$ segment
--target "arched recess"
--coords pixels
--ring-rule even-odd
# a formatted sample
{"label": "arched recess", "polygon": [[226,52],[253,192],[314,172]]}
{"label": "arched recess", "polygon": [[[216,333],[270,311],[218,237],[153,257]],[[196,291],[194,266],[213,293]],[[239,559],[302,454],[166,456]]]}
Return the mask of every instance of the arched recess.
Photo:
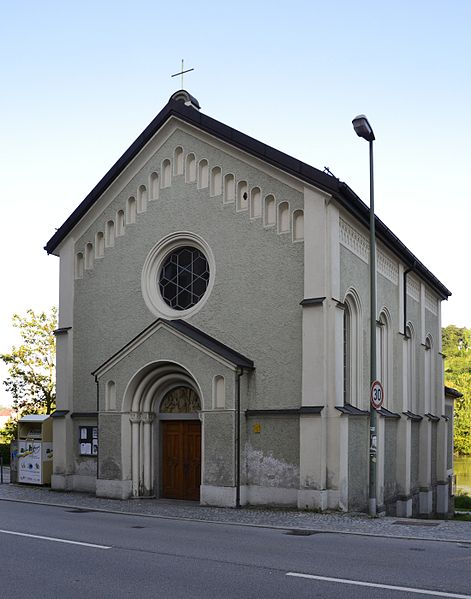
{"label": "arched recess", "polygon": [[392,358],[393,358],[391,317],[388,308],[382,307],[377,323],[377,379],[381,381],[384,391],[384,407],[391,409],[392,405],[393,389],[393,375],[392,377],[393,367]]}
{"label": "arched recess", "polygon": [[[161,495],[160,483],[162,479],[162,452],[160,452],[162,423],[169,420],[199,421],[203,403],[201,390],[194,376],[182,366],[173,362],[157,362],[148,365],[135,374],[128,385],[124,394],[122,410],[129,412],[130,419],[132,490],[133,497]],[[197,400],[198,404],[193,400],[191,404],[195,409],[191,413],[183,408],[183,404],[179,406],[174,404],[174,409],[169,409],[168,405],[161,405],[171,393],[183,388],[188,389]],[[160,412],[163,406],[164,412]]]}
{"label": "arched recess", "polygon": [[405,329],[403,359],[403,410],[413,412],[417,409],[417,403],[415,395],[416,390],[415,377],[415,370],[416,366],[415,361],[415,331],[411,322],[408,322]]}
{"label": "arched recess", "polygon": [[362,315],[360,298],[355,289],[350,288],[345,295],[344,304],[343,333],[343,377],[344,403],[363,409],[362,377],[363,361]]}
{"label": "arched recess", "polygon": [[429,413],[436,414],[435,387],[434,383],[435,375],[433,349],[433,341],[431,336],[429,333],[425,340],[424,349],[425,347],[424,368],[424,400],[425,405],[424,413]]}

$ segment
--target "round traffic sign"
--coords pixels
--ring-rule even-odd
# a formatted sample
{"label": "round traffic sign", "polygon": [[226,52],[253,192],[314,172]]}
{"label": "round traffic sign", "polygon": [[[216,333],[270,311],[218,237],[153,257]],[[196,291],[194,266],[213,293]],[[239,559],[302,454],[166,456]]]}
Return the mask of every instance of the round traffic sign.
{"label": "round traffic sign", "polygon": [[382,385],[380,381],[376,380],[371,385],[370,399],[371,405],[373,408],[378,410],[382,407],[384,399],[384,390]]}

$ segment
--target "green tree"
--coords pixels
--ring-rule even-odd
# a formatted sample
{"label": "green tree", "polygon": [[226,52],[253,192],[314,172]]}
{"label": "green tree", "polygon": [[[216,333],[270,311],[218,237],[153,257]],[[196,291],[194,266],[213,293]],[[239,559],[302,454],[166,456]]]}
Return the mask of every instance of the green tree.
{"label": "green tree", "polygon": [[57,327],[57,310],[54,306],[49,314],[44,312],[36,313],[29,308],[24,317],[14,313],[12,320],[13,326],[18,329],[22,340],[21,345],[12,347],[10,353],[0,354],[0,359],[7,365],[9,377],[2,382],[13,398],[12,407],[16,414],[15,418],[9,420],[2,431],[2,435],[5,441],[9,441],[16,436],[16,422],[19,417],[32,413],[50,414],[55,407],[55,342],[54,331]]}
{"label": "green tree", "polygon": [[464,396],[454,402],[454,437],[455,453],[462,455],[471,455],[471,330],[450,325],[442,330],[443,350],[445,357],[445,384],[458,390]]}

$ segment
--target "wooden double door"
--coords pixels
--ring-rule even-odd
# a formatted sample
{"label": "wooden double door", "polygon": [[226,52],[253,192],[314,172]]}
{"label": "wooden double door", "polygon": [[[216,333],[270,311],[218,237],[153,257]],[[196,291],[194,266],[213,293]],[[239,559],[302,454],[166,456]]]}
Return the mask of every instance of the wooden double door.
{"label": "wooden double door", "polygon": [[162,497],[167,498],[190,500],[200,500],[201,468],[201,422],[197,420],[171,420],[162,422]]}

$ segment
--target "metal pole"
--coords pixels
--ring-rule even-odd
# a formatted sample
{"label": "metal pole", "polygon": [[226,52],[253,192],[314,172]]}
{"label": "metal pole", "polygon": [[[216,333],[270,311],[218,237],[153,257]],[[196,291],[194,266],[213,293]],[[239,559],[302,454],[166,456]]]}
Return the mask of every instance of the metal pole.
{"label": "metal pole", "polygon": [[[371,385],[376,379],[376,290],[376,250],[375,227],[374,198],[373,148],[373,141],[369,141],[370,190],[370,380]],[[376,485],[377,445],[376,426],[377,418],[376,409],[370,404],[370,433],[369,440],[370,444],[369,459],[369,512],[371,516],[377,516]]]}

